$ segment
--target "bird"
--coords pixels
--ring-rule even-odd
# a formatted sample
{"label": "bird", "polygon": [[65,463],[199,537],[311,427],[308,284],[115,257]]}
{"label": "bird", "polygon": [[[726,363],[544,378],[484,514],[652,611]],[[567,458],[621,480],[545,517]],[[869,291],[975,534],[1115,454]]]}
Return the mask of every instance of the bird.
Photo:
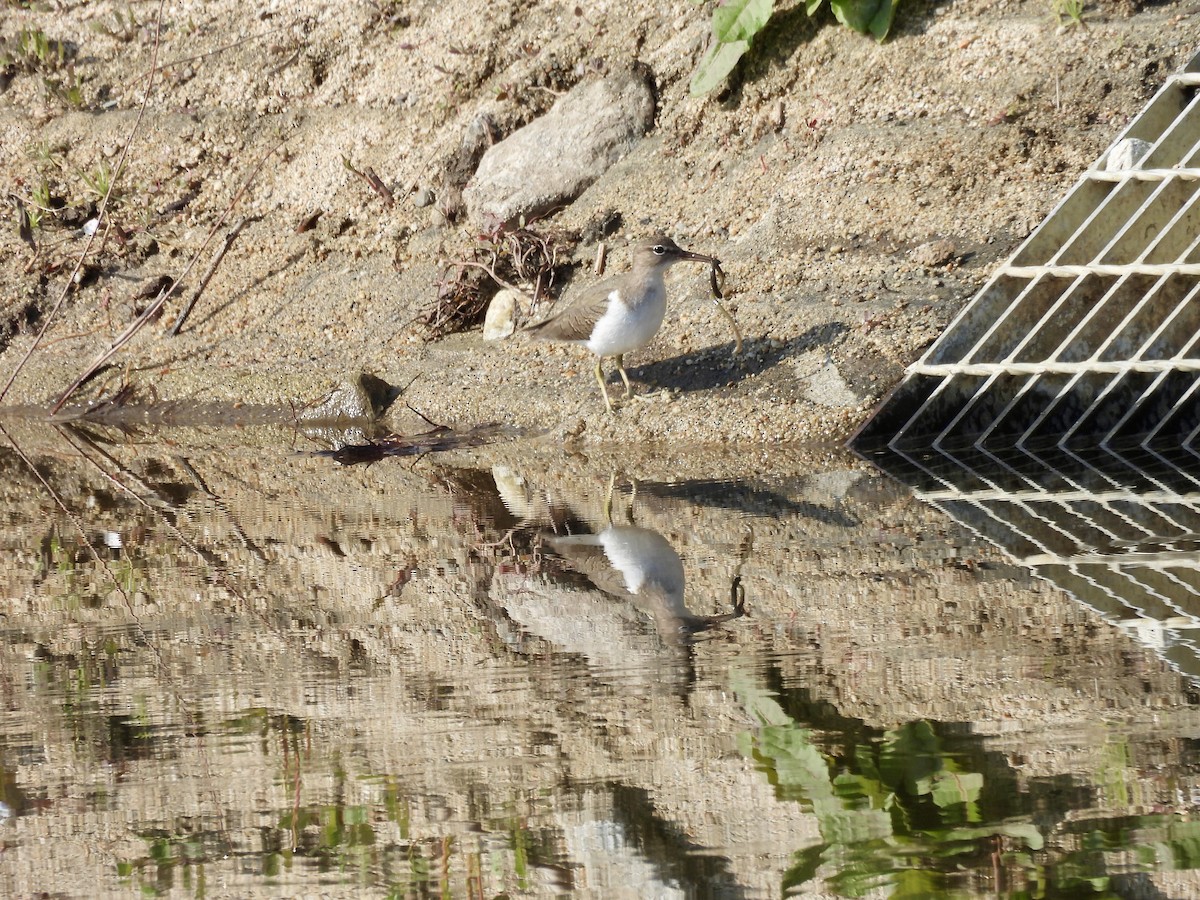
{"label": "bird", "polygon": [[667,295],[664,279],[665,271],[675,263],[686,261],[719,266],[717,258],[684,250],[666,235],[656,234],[635,244],[632,251],[632,266],[629,272],[586,287],[574,297],[565,309],[546,320],[525,329],[534,339],[576,343],[584,346],[597,357],[594,373],[609,413],[613,412],[612,400],[606,387],[602,368],[604,359],[613,358],[625,388],[624,400],[634,395],[623,362],[623,355],[649,343],[657,333],[665,316]]}
{"label": "bird", "polygon": [[565,493],[540,489],[518,472],[499,466],[491,472],[504,506],[523,519],[520,528],[535,528],[545,553],[537,575],[524,571],[498,598],[508,618],[527,633],[552,643],[562,652],[584,656],[593,667],[605,673],[621,673],[628,686],[648,677],[647,688],[653,691],[663,689],[683,695],[696,680],[692,648],[702,634],[747,614],[740,574],[730,583],[729,610],[713,615],[698,615],[685,602],[686,572],[681,556],[661,532],[634,524],[637,484],[633,482],[630,502],[624,513],[628,524],[613,523],[617,475],[611,474],[600,520],[582,514],[583,504],[572,504]]}
{"label": "bird", "polygon": [[662,534],[649,528],[608,523],[599,533],[561,536],[546,534],[544,540],[547,546],[573,569],[584,576],[603,593],[629,602],[652,618],[659,633],[668,643],[685,642],[720,623],[739,618],[745,614],[744,597],[739,578],[735,578],[731,588],[732,611],[726,613],[703,616],[692,613],[685,604],[685,576],[683,563],[679,555]]}

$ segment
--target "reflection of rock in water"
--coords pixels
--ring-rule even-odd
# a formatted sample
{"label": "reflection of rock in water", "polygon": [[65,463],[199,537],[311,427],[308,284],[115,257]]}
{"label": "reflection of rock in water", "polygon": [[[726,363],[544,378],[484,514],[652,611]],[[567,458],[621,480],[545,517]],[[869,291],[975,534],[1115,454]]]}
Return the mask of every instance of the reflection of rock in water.
{"label": "reflection of rock in water", "polygon": [[653,792],[620,783],[595,786],[580,792],[572,807],[562,810],[557,817],[567,857],[572,861],[572,883],[562,888],[590,889],[589,896],[655,898],[665,900],[695,896],[727,898],[746,897],[744,886],[738,884],[724,856],[704,851],[703,845],[659,810]]}
{"label": "reflection of rock in water", "polygon": [[[491,573],[486,615],[496,618],[506,642],[526,653],[540,640],[550,645],[550,652],[584,657],[594,675],[655,685],[688,685],[693,680],[691,644],[697,634],[745,613],[739,575],[732,580],[730,612],[708,616],[694,614],[685,604],[685,568],[679,554],[661,533],[645,527],[612,524],[613,481],[608,486],[599,530],[578,512],[598,500],[581,496],[572,500],[551,494],[518,471],[499,465],[466,479],[460,470],[454,479],[455,489],[487,523],[483,530],[503,535],[487,546],[508,548],[513,563],[497,566]],[[505,629],[505,620],[519,629],[519,633]]]}

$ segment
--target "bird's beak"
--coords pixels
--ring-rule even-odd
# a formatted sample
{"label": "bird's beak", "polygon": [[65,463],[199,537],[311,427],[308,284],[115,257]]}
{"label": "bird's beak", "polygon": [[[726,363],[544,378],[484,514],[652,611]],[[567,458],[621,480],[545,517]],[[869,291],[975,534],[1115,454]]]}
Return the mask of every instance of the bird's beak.
{"label": "bird's beak", "polygon": [[687,251],[681,251],[679,260],[696,262],[711,265],[718,262],[715,257]]}

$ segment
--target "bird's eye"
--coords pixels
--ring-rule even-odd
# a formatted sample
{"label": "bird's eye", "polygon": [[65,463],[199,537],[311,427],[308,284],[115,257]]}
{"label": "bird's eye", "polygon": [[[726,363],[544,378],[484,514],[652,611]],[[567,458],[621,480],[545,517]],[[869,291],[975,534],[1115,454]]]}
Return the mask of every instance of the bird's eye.
{"label": "bird's eye", "polygon": [[653,246],[652,251],[657,255],[665,255],[667,251],[665,245],[658,244],[658,245]]}

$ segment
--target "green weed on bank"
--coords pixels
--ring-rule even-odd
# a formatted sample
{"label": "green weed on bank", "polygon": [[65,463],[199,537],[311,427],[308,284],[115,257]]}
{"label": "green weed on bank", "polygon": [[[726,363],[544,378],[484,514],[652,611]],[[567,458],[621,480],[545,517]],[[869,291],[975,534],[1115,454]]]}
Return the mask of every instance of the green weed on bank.
{"label": "green weed on bank", "polygon": [[[692,94],[698,96],[708,93],[720,84],[748,50],[755,35],[763,30],[774,11],[774,0],[726,0],[713,10],[714,40],[693,74],[690,89]],[[887,35],[900,0],[805,0],[806,13],[811,17],[827,2],[835,17],[842,24],[864,34],[870,34],[881,42]]]}

